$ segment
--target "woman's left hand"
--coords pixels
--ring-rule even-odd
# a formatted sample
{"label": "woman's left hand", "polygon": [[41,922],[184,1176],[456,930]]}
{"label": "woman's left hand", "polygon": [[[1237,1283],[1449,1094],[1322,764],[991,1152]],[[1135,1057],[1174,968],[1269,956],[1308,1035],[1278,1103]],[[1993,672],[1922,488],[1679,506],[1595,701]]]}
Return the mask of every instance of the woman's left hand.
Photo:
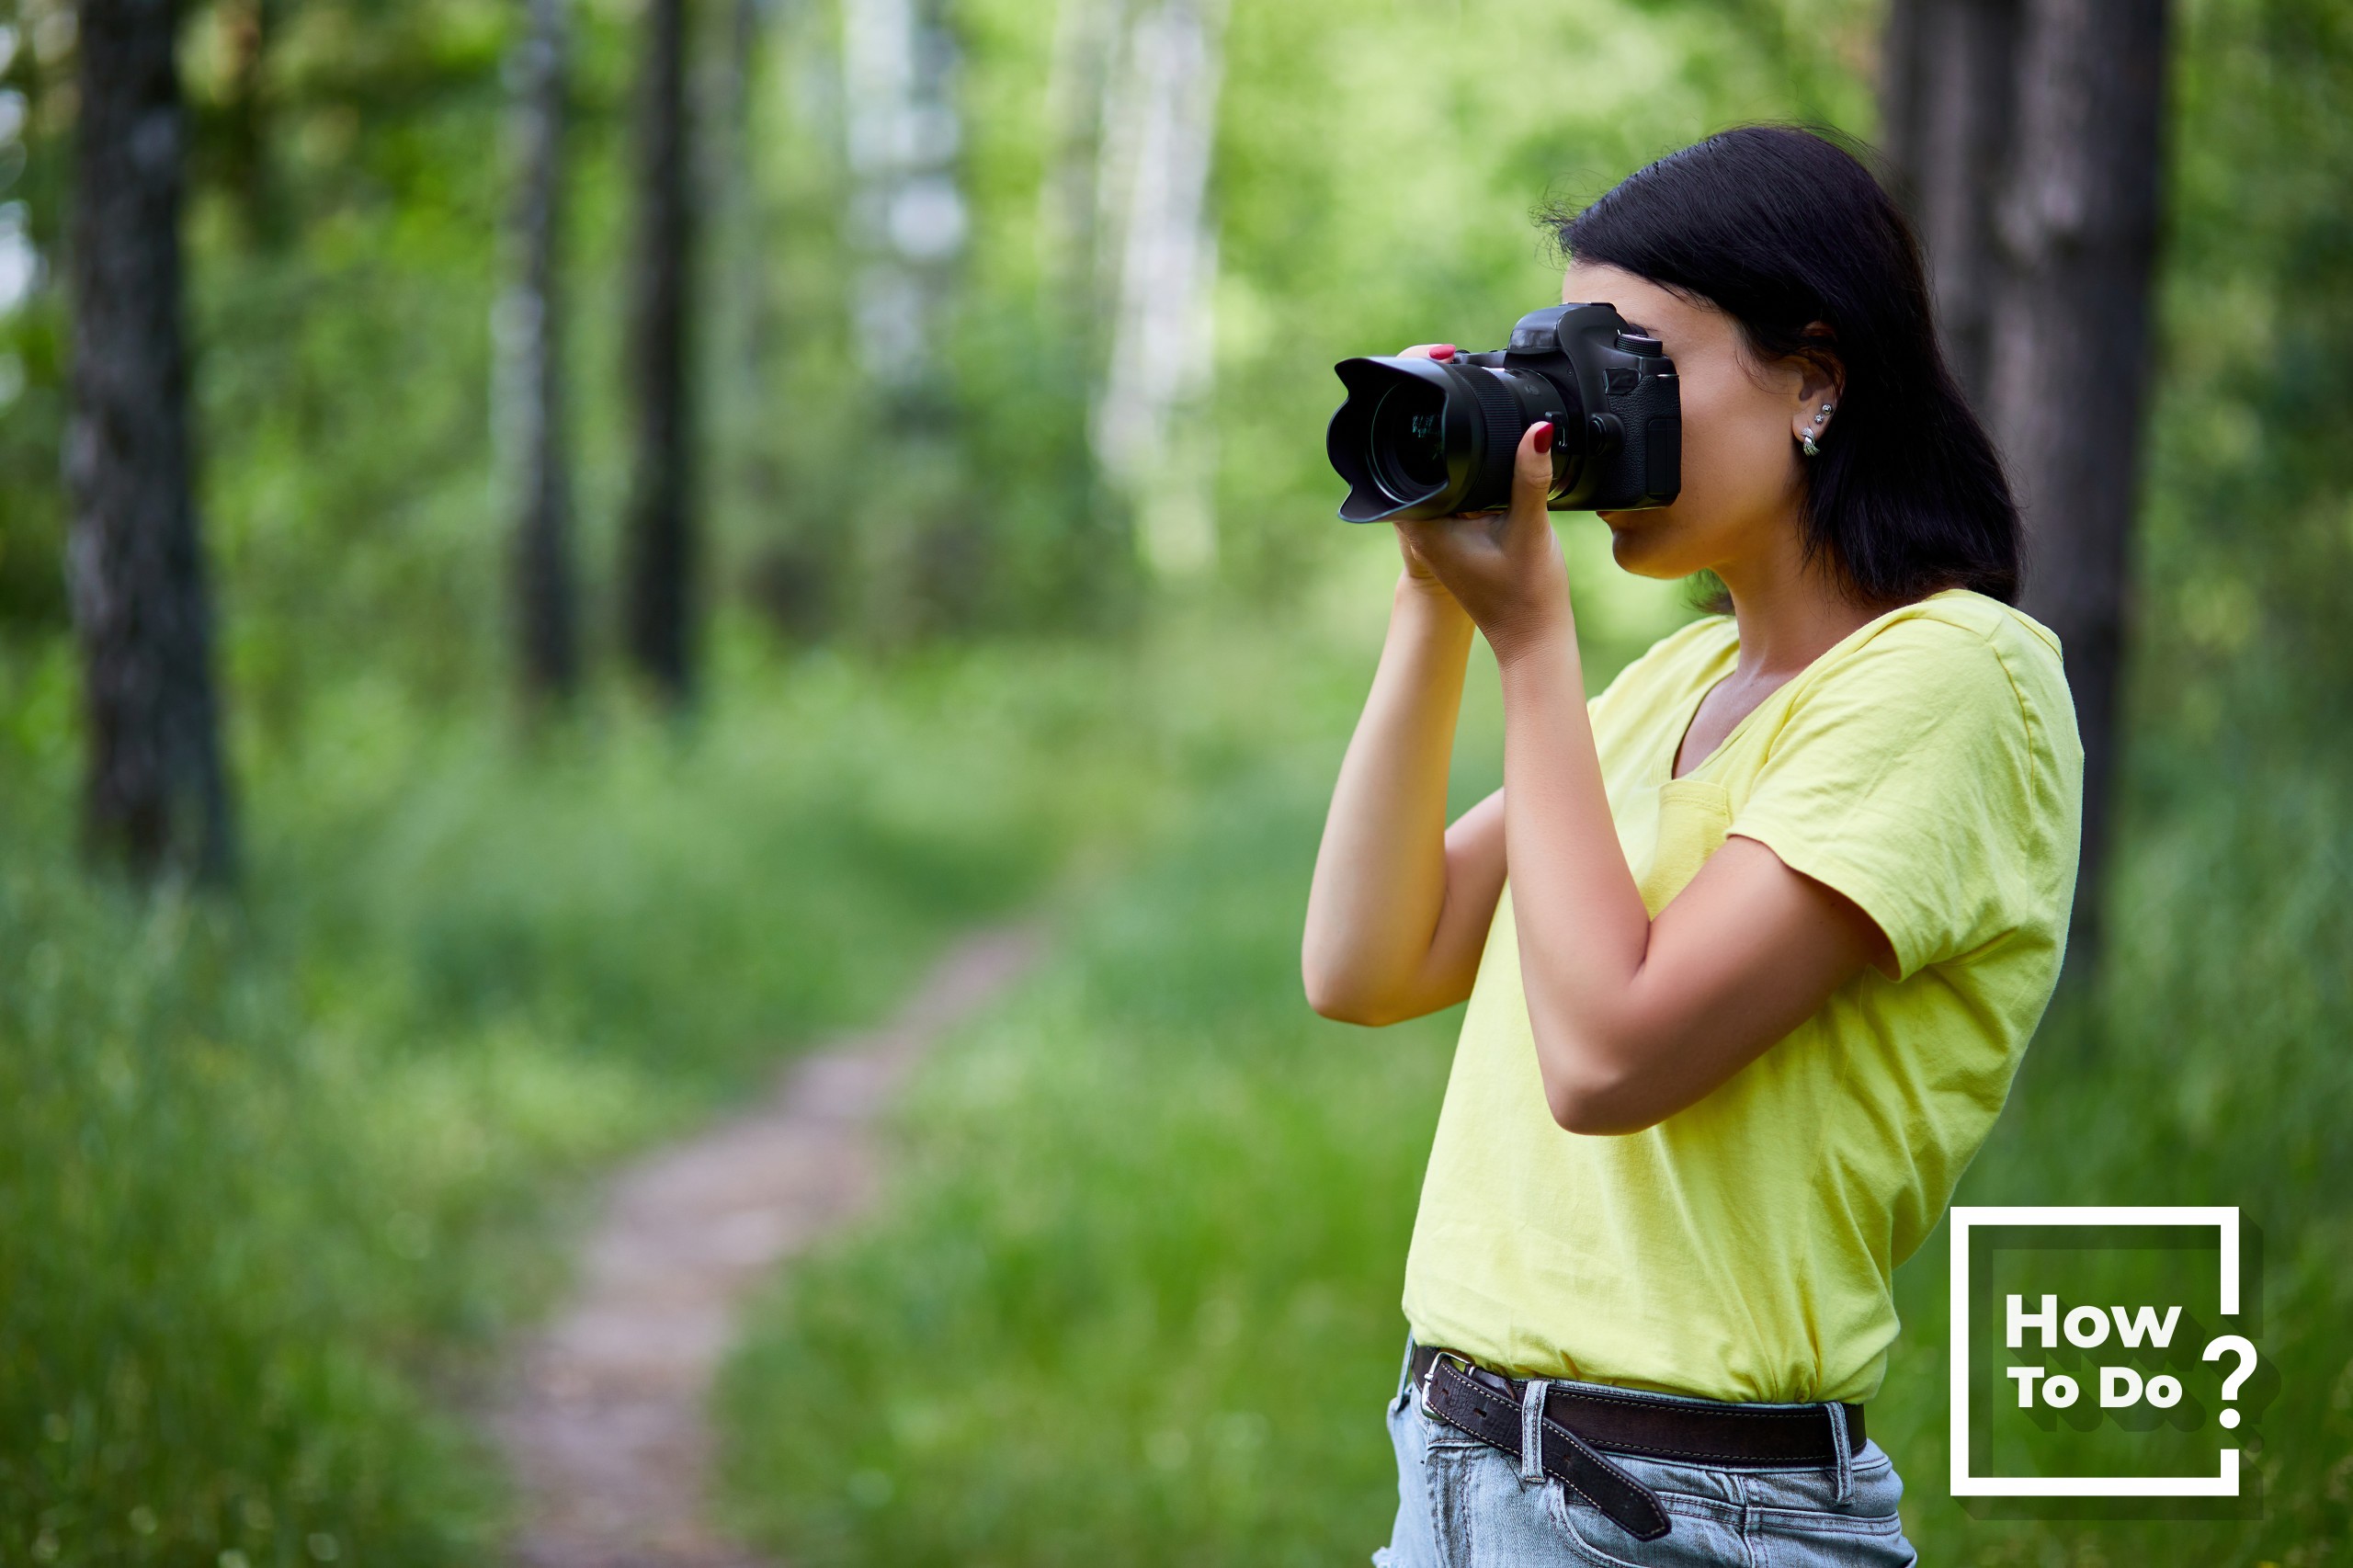
{"label": "woman's left hand", "polygon": [[1524,434],[1517,451],[1509,509],[1503,513],[1469,514],[1398,524],[1417,552],[1479,627],[1501,660],[1568,624],[1569,600],[1565,567],[1546,505],[1553,476],[1552,424],[1541,421]]}

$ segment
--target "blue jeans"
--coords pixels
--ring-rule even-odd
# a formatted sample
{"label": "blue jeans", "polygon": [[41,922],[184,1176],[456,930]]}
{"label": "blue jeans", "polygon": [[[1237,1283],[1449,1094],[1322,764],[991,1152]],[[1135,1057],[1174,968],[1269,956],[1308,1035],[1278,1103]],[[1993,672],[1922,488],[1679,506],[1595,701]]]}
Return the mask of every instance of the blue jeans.
{"label": "blue jeans", "polygon": [[[1836,1466],[1780,1469],[1726,1468],[1610,1453],[1607,1457],[1657,1494],[1672,1522],[1669,1533],[1651,1542],[1638,1540],[1553,1477],[1525,1481],[1518,1458],[1424,1415],[1410,1380],[1410,1359],[1387,1415],[1398,1465],[1400,1505],[1390,1545],[1372,1554],[1376,1568],[1529,1568],[1558,1563],[1595,1568],[1915,1568],[1917,1557],[1904,1535],[1896,1506],[1904,1487],[1888,1455],[1870,1440],[1851,1456],[1851,1495],[1841,1505]],[[1709,1403],[1612,1387],[1610,1393],[1705,1405]]]}

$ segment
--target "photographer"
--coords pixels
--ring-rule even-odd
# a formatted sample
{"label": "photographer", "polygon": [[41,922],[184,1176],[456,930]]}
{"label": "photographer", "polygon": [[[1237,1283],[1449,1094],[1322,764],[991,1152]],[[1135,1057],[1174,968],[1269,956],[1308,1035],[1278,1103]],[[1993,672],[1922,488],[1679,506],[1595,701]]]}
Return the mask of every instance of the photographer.
{"label": "photographer", "polygon": [[[2055,639],[2016,608],[2020,527],[1995,455],[1938,356],[1917,247],[1894,205],[1847,152],[1797,129],[1745,128],[1711,138],[1638,172],[1560,225],[1565,301],[1606,302],[1668,360],[1680,394],[1680,473],[1671,504],[1601,510],[1620,567],[1660,579],[1714,573],[1729,608],[1665,638],[1587,703],[1568,574],[1550,522],[1564,433],[1540,417],[1518,436],[1505,509],[1394,521],[1404,562],[1377,675],[1336,783],[1313,879],[1302,956],[1308,999],[1324,1016],[1378,1026],[1468,1001],[1405,1272],[1408,1359],[1391,1414],[1402,1505],[1382,1563],[1909,1563],[1893,1463],[1863,1430],[1897,1327],[1891,1271],[1927,1239],[1994,1120],[2058,975],[2075,872],[2082,758]],[[1506,716],[1505,788],[1446,824],[1452,734],[1474,628],[1497,656]]]}

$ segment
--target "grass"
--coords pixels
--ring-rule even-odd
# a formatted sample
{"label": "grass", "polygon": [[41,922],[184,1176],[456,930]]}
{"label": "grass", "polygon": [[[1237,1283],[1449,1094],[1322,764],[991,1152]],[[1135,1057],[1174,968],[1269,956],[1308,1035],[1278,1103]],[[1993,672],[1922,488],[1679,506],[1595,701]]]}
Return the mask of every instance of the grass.
{"label": "grass", "polygon": [[534,748],[517,748],[499,714],[430,714],[358,687],[310,713],[299,748],[244,759],[250,869],[238,898],[134,897],[72,862],[72,737],[63,655],[8,663],[0,854],[0,1563],[446,1564],[484,1561],[503,1499],[466,1417],[499,1342],[556,1284],[569,1199],[593,1168],[737,1095],[817,1029],[880,1010],[949,930],[1033,893],[1063,869],[1131,834],[1169,767],[1134,699],[1135,661],[1065,646],[945,654],[880,670],[812,655],[789,665],[737,644],[709,710],[683,733],[602,706]]}
{"label": "grass", "polygon": [[[1371,1034],[1314,1020],[1298,996],[1294,949],[1325,790],[1370,661],[1361,648],[1354,679],[1325,682],[1331,701],[1162,840],[1156,858],[1073,919],[1061,961],[953,1049],[904,1116],[905,1171],[883,1216],[796,1271],[766,1302],[723,1382],[728,1501],[736,1525],[810,1565],[1357,1562],[1386,1538],[1395,1494],[1380,1409],[1395,1379],[1403,1255],[1459,1012]],[[2260,1518],[2117,1519],[2113,1510],[1966,1510],[1946,1496],[1943,1233],[1897,1275],[1904,1327],[1872,1426],[1910,1479],[1904,1515],[1925,1562],[2047,1568],[2126,1563],[2302,1568],[2343,1561],[2353,1531],[2353,1383],[2342,1328],[2353,1316],[2353,1146],[2341,1134],[2353,1079],[2344,1043],[2353,783],[2332,744],[2260,756],[2243,736],[2194,737],[2155,729],[2138,749],[2116,885],[2113,953],[2098,986],[2054,1012],[1961,1201],[2052,1203],[2237,1203],[2258,1232],[2256,1334],[2267,1362],[2244,1396]],[[1456,804],[1482,787],[1494,713],[1474,699]]]}
{"label": "grass", "polygon": [[[238,900],[136,899],[71,863],[71,688],[61,653],[0,667],[0,1563],[454,1564],[490,1558],[503,1497],[467,1417],[503,1337],[550,1299],[574,1199],[600,1165],[726,1103],[818,1029],[881,1009],[947,931],[1079,874],[1057,957],[1018,994],[955,1041],[904,1115],[902,1175],[886,1211],[779,1284],[724,1380],[726,1506],[733,1522],[810,1564],[1355,1562],[1385,1536],[1394,1494],[1379,1410],[1394,1377],[1403,1254],[1458,1014],[1370,1034],[1313,1019],[1297,996],[1295,939],[1325,790],[1368,673],[1380,559],[1365,572],[1245,626],[1226,610],[1184,616],[1122,647],[1006,646],[873,666],[726,642],[710,709],[681,733],[603,703],[526,749],[495,714],[427,713],[366,684],[341,685],[306,713],[299,744],[243,758],[250,873]],[[1897,1277],[1905,1327],[1872,1428],[1912,1478],[1906,1517],[1927,1561],[2056,1568],[2126,1562],[2321,1567],[2347,1551],[2353,1400],[2341,1325],[2353,1319],[2346,953],[2353,787],[2336,741],[2259,743],[2234,711],[2276,711],[2279,693],[2148,726],[2134,756],[2110,968],[2046,1027],[1965,1201],[2241,1203],[2259,1234],[2262,1371],[2246,1393],[2261,1520],[1992,1517],[1945,1499],[1942,1238]],[[1588,606],[1598,668],[1642,646],[1672,605],[1636,595]],[[1495,782],[1497,727],[1491,674],[1472,677],[1457,804]]]}
{"label": "grass", "polygon": [[1069,1564],[1333,1562],[1343,1545],[1368,1551],[1395,1494],[1378,1418],[1403,1341],[1395,1301],[1419,1175],[1443,1080],[1447,1035],[1437,1020],[1376,1036],[1321,1022],[1295,1002],[1295,938],[1317,804],[1301,781],[1258,778],[1219,793],[1201,825],[1070,924],[1062,958],[932,1074],[906,1119],[904,1191],[887,1219],[790,1279],[728,1372],[723,1398],[730,1492],[738,1523],[810,1563]]}

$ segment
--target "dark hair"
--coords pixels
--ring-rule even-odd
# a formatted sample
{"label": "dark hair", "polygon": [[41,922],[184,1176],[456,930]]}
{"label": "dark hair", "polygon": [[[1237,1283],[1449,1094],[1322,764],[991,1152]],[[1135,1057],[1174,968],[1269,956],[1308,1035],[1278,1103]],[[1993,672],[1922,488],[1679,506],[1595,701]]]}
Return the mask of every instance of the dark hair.
{"label": "dark hair", "polygon": [[[1579,211],[1552,208],[1541,213],[1570,256],[1618,267],[1721,308],[1740,323],[1751,349],[1767,361],[1800,356],[1837,366],[1844,381],[1834,423],[1809,463],[1805,529],[1808,554],[1827,557],[1866,602],[1907,601],[1947,587],[1965,587],[2013,603],[2020,584],[2019,517],[1997,455],[1939,351],[1918,244],[1899,209],[1857,157],[1820,133],[1767,124],[1725,131],[1639,170]],[[1807,333],[1818,322],[1828,336]]]}

